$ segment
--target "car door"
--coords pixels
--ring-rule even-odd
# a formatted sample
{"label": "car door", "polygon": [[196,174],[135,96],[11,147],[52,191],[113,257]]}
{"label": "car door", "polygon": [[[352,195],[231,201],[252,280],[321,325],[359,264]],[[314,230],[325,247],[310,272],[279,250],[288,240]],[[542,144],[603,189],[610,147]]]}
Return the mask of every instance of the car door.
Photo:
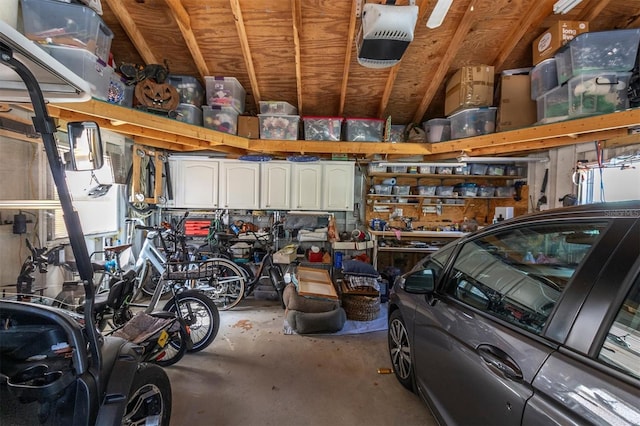
{"label": "car door", "polygon": [[[575,223],[548,221],[534,224],[521,223],[479,235],[463,244],[440,282],[439,293],[434,300],[426,300],[416,307],[414,336],[416,381],[420,390],[438,412],[446,424],[520,424],[527,400],[533,395],[532,383],[543,362],[557,349],[557,344],[544,338],[544,329],[550,316],[576,271],[587,259],[591,246],[607,226],[607,221]],[[573,244],[565,238],[578,232],[592,236],[586,244]]]}

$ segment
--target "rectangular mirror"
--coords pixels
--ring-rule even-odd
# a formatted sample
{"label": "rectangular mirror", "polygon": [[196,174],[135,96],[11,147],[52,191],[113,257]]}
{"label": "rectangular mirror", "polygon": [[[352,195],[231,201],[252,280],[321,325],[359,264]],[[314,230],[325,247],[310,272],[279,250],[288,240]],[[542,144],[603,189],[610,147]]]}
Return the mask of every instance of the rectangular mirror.
{"label": "rectangular mirror", "polygon": [[70,149],[71,169],[75,171],[87,171],[100,169],[103,165],[103,149],[101,139],[99,126],[94,122],[69,122],[67,127],[69,140]]}

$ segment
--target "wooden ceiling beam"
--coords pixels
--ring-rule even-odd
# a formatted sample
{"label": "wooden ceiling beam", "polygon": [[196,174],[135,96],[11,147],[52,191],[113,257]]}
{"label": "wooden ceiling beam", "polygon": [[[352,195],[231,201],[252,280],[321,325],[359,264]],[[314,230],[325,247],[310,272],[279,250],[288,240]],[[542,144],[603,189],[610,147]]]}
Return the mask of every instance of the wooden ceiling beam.
{"label": "wooden ceiling beam", "polygon": [[343,116],[344,112],[348,87],[348,83],[352,52],[354,47],[356,28],[357,21],[356,12],[358,5],[363,0],[352,0],[352,5],[350,17],[346,48],[342,76],[342,82],[340,92],[340,96],[338,112],[337,116]]}
{"label": "wooden ceiling beam", "polygon": [[200,49],[199,45],[192,30],[190,22],[190,17],[180,0],[165,0],[170,9],[171,13],[177,24],[184,40],[190,52],[197,69],[201,77],[210,75],[209,69]]}
{"label": "wooden ceiling beam", "polygon": [[558,0],[545,0],[541,2],[536,0],[529,3],[529,7],[522,17],[518,24],[514,26],[510,34],[506,39],[493,63],[494,68],[497,72],[501,71],[504,64],[525,34],[539,27],[545,18],[553,13],[553,5]]}
{"label": "wooden ceiling beam", "polygon": [[414,123],[420,123],[429,105],[443,82],[450,67],[460,47],[464,41],[476,17],[475,5],[480,0],[471,0],[468,5],[465,14],[457,26],[454,34],[445,52],[439,60],[439,64],[435,73],[428,75],[430,83],[414,115],[413,120]]}
{"label": "wooden ceiling beam", "polygon": [[591,22],[595,20],[600,14],[609,4],[612,0],[591,0],[588,5],[583,8],[577,19],[579,21],[587,21]]}
{"label": "wooden ceiling beam", "polygon": [[125,7],[125,3],[121,0],[105,0],[105,1],[116,17],[136,49],[146,64],[155,64],[159,63],[156,57],[152,52],[144,37],[137,27],[131,15]]}
{"label": "wooden ceiling beam", "polygon": [[[427,155],[432,153],[429,144],[382,143],[376,142],[336,142],[331,144],[331,153],[362,154],[378,154],[382,152],[390,154],[398,154],[407,155],[418,154]],[[304,154],[315,153],[313,154],[327,153],[327,146],[328,142],[324,141],[280,140],[250,140],[249,146],[249,150],[264,153],[283,152]]]}
{"label": "wooden ceiling beam", "polygon": [[300,34],[302,30],[302,17],[300,0],[291,0],[292,15],[293,31],[293,35],[295,51],[296,86],[298,107],[298,112],[302,117],[303,111],[302,84],[301,57]]}
{"label": "wooden ceiling beam", "polygon": [[239,0],[229,0],[234,17],[235,24],[241,46],[243,57],[247,71],[254,99],[257,107],[261,99],[261,96],[252,56],[245,27]]}
{"label": "wooden ceiling beam", "polygon": [[378,118],[383,118],[387,108],[395,82],[397,77],[400,64],[398,64],[390,68],[389,74],[387,78],[385,86],[378,109],[378,113],[377,114]]}

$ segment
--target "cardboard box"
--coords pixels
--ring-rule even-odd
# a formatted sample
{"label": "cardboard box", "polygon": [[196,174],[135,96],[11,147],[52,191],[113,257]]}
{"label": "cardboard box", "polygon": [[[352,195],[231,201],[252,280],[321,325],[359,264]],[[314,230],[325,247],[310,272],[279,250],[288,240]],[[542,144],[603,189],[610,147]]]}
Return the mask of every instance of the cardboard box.
{"label": "cardboard box", "polygon": [[500,87],[500,97],[498,115],[497,131],[503,131],[515,129],[528,126],[534,124],[537,120],[537,103],[531,99],[531,81],[529,73],[522,73],[504,74],[501,76]]}
{"label": "cardboard box", "polygon": [[548,29],[543,33],[534,41],[532,46],[533,52],[533,64],[536,65],[544,60],[553,56],[558,49],[580,34],[589,31],[589,24],[585,21],[558,21],[555,25]]}
{"label": "cardboard box", "polygon": [[237,131],[237,136],[245,137],[251,139],[259,139],[260,122],[258,117],[248,116],[244,116],[240,115],[242,116],[238,116]]}
{"label": "cardboard box", "polygon": [[455,112],[465,108],[492,106],[493,99],[494,79],[494,67],[489,65],[478,65],[476,66],[467,66],[460,69],[449,79],[446,86],[445,111],[445,115],[448,116]]}

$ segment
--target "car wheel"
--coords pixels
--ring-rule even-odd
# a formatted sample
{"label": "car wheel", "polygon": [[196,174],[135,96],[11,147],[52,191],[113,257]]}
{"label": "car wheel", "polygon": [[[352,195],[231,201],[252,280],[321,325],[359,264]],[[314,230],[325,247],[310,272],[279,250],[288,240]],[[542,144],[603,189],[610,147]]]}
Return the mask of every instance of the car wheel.
{"label": "car wheel", "polygon": [[389,352],[394,372],[397,380],[406,388],[414,392],[413,368],[412,363],[411,348],[407,330],[400,311],[396,310],[391,315],[389,320],[388,335],[388,342]]}

